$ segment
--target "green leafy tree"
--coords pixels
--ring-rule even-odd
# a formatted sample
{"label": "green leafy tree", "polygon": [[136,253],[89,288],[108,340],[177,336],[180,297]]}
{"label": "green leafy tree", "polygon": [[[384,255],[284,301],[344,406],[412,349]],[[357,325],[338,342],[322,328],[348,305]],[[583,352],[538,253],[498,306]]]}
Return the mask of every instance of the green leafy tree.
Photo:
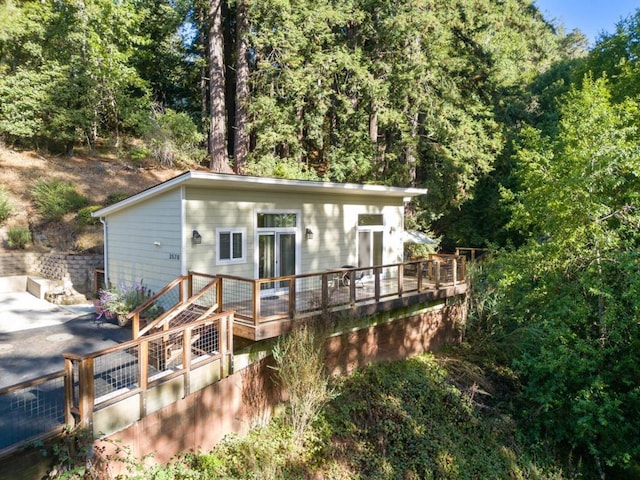
{"label": "green leafy tree", "polygon": [[517,176],[521,190],[515,193],[505,192],[505,197],[514,207],[510,227],[518,230],[529,241],[517,251],[499,256],[491,268],[487,285],[492,285],[493,320],[484,324],[502,345],[501,352],[521,376],[524,419],[532,438],[540,442],[549,442],[557,449],[589,464],[595,473],[618,472],[632,468],[640,458],[634,425],[640,423],[640,378],[634,366],[640,360],[638,315],[640,306],[635,293],[640,286],[637,269],[640,219],[639,200],[638,105],[630,100],[618,104],[612,103],[606,80],[586,77],[581,89],[574,88],[562,98],[557,135],[545,137],[533,129],[526,130],[518,157]]}
{"label": "green leafy tree", "polygon": [[4,74],[0,79],[0,131],[11,138],[21,138],[33,141],[43,140],[50,146],[60,146],[69,153],[76,142],[88,142],[92,146],[100,135],[113,136],[118,144],[122,130],[136,131],[140,122],[140,112],[148,108],[146,86],[130,63],[131,55],[141,40],[136,33],[141,21],[133,2],[114,3],[106,0],[79,0],[60,3],[26,1],[15,7],[17,20],[13,27],[3,27],[9,34],[0,34],[0,69]]}

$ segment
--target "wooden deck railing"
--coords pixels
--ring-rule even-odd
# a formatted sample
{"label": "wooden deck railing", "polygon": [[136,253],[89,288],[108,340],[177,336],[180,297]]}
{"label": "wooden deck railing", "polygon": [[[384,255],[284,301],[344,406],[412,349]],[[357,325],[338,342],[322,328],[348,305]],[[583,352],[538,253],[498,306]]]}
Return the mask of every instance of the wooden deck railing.
{"label": "wooden deck railing", "polygon": [[0,388],[0,459],[15,452],[23,445],[54,436],[60,433],[69,418],[64,407],[64,394],[70,388],[69,384],[70,380],[65,371],[59,371],[7,387]]}
{"label": "wooden deck railing", "polygon": [[[290,319],[297,315],[313,315],[324,311],[348,308],[361,304],[381,301],[386,299],[459,285],[466,283],[466,260],[464,256],[448,255],[434,255],[426,259],[380,266],[330,270],[323,272],[263,279],[250,279],[227,275],[220,275],[221,283],[219,287],[220,291],[222,310],[233,309],[236,313],[236,321],[248,323],[255,327],[270,321]],[[345,281],[345,277],[354,281]]]}
{"label": "wooden deck railing", "polygon": [[[221,311],[221,291],[219,287],[220,279],[214,275],[192,272],[187,275],[181,276],[175,279],[133,311],[126,316],[132,322],[132,338],[135,339],[152,331],[161,328],[165,330],[169,329],[171,320],[177,317],[184,310],[197,303],[204,307],[202,317],[216,311]],[[155,311],[163,312],[158,315],[154,315],[152,320],[145,319],[145,314]]]}
{"label": "wooden deck railing", "polygon": [[469,261],[473,261],[477,260],[481,258],[485,255],[489,253],[489,249],[485,248],[467,247],[457,247],[456,250],[456,255],[465,256]]}
{"label": "wooden deck railing", "polygon": [[[65,364],[65,408],[68,423],[92,429],[98,428],[103,433],[108,434],[106,427],[115,431],[123,426],[117,421],[130,422],[142,418],[150,411],[158,409],[210,383],[212,378],[221,379],[230,373],[230,360],[233,350],[233,312],[222,312],[189,324],[145,336],[86,355],[64,354]],[[113,411],[119,409],[119,415],[113,415]],[[170,382],[170,388],[161,388]],[[136,406],[132,412],[132,405]]]}
{"label": "wooden deck railing", "polygon": [[[234,310],[236,320],[254,328],[271,321],[281,321],[303,315],[311,315],[348,308],[371,302],[379,302],[386,299],[459,285],[466,283],[466,257],[462,255],[431,254],[429,258],[388,265],[353,268],[339,268],[322,272],[260,279],[252,279],[229,275],[215,275],[191,272],[174,280],[128,315],[132,323],[132,335],[134,339],[160,328],[165,330],[171,326],[169,322],[194,303],[204,300],[206,314],[216,311]],[[144,316],[155,308],[163,312],[150,320]],[[355,281],[344,281],[351,278]]]}

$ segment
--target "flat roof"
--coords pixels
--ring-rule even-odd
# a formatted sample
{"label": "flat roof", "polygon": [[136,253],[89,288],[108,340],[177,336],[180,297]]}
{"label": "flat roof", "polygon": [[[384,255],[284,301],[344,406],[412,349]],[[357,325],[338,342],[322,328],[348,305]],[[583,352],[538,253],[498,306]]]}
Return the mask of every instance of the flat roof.
{"label": "flat roof", "polygon": [[105,207],[91,214],[95,217],[104,217],[118,211],[129,207],[165,192],[185,185],[189,186],[209,188],[213,187],[238,190],[256,190],[280,192],[294,192],[372,196],[403,198],[407,201],[413,197],[426,194],[428,189],[392,187],[378,185],[295,180],[265,177],[247,176],[199,171],[189,171],[131,196],[115,204]]}

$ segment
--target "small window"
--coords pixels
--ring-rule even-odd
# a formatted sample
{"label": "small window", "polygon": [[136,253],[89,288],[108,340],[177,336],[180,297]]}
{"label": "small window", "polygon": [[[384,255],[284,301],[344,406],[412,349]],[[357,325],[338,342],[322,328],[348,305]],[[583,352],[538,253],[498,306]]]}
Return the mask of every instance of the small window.
{"label": "small window", "polygon": [[244,263],[246,260],[246,230],[237,228],[235,229],[226,229],[222,228],[216,229],[217,241],[217,264],[238,263]]}
{"label": "small window", "polygon": [[271,213],[258,213],[257,218],[257,224],[258,228],[275,228],[296,227],[297,217],[295,213],[279,213],[275,214]]}
{"label": "small window", "polygon": [[384,222],[383,215],[379,214],[358,214],[358,226],[380,226],[384,225],[383,220]]}

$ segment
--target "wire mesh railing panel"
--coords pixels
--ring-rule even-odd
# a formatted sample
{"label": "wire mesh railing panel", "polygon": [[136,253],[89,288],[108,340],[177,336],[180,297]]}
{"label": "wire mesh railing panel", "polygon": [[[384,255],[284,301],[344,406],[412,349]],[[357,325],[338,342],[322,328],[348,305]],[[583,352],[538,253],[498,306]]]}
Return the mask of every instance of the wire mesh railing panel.
{"label": "wire mesh railing panel", "polygon": [[287,316],[289,313],[289,301],[291,293],[290,282],[285,280],[260,284],[266,288],[260,290],[260,300],[259,317],[262,318],[275,316],[280,317]]}
{"label": "wire mesh railing panel", "polygon": [[296,284],[296,299],[295,310],[300,313],[305,313],[311,311],[317,311],[322,305],[322,276],[318,275],[306,276],[298,278]]}
{"label": "wire mesh railing panel", "polygon": [[168,372],[172,372],[182,364],[182,336],[174,335],[168,335],[165,337],[156,339],[149,341],[148,347],[149,367],[149,381],[152,381],[156,377]]}
{"label": "wire mesh railing panel", "polygon": [[337,274],[334,274],[327,280],[328,284],[328,307],[332,308],[349,305],[351,301],[348,276],[344,276],[346,272],[341,272]]}
{"label": "wire mesh railing panel", "polygon": [[413,262],[409,263],[405,263],[403,266],[403,280],[402,284],[403,292],[408,293],[417,291],[418,287],[418,272],[422,267],[420,264]]}
{"label": "wire mesh railing panel", "polygon": [[139,368],[138,364],[139,356],[139,346],[132,347],[121,349],[99,356],[94,359],[94,395],[97,404],[102,397],[107,397],[121,391],[137,388],[140,384],[139,377]]}
{"label": "wire mesh railing panel", "polygon": [[[196,274],[192,274],[192,294],[195,295],[202,291],[206,286],[214,280],[211,276],[205,276]],[[206,307],[210,307],[216,304],[217,300],[217,286],[214,286],[206,291],[197,301],[197,304]]]}
{"label": "wire mesh railing panel", "polygon": [[456,281],[461,282],[465,281],[465,262],[461,260],[458,260],[456,264]]}
{"label": "wire mesh railing panel", "polygon": [[182,287],[182,283],[178,283],[161,295],[151,304],[142,311],[140,313],[140,318],[145,318],[148,322],[158,317],[178,304],[180,300],[180,291]]}
{"label": "wire mesh railing panel", "polygon": [[220,336],[219,321],[217,321],[212,324],[206,324],[193,329],[191,335],[191,345],[192,363],[196,363],[205,358],[209,358],[216,355],[220,352]]}
{"label": "wire mesh railing panel", "polygon": [[441,283],[449,283],[453,282],[454,277],[453,272],[454,274],[453,268],[454,260],[450,258],[446,258],[448,259],[443,259],[440,263],[440,279]]}
{"label": "wire mesh railing panel", "polygon": [[423,287],[430,288],[435,288],[436,284],[436,278],[437,270],[439,267],[439,262],[434,260],[428,260],[422,264],[422,281]]}
{"label": "wire mesh railing panel", "polygon": [[223,310],[235,310],[237,316],[244,318],[253,319],[253,281],[248,281],[240,280],[233,278],[222,277],[223,305]]}
{"label": "wire mesh railing panel", "polygon": [[65,403],[64,382],[64,376],[61,372],[59,377],[52,378],[46,381],[7,393],[0,393],[0,450],[10,447],[41,435],[46,434],[65,424],[64,407]]}
{"label": "wire mesh railing panel", "polygon": [[376,270],[380,276],[380,293],[381,297],[390,296],[394,296],[398,295],[399,291],[398,286],[398,266],[385,266]]}

